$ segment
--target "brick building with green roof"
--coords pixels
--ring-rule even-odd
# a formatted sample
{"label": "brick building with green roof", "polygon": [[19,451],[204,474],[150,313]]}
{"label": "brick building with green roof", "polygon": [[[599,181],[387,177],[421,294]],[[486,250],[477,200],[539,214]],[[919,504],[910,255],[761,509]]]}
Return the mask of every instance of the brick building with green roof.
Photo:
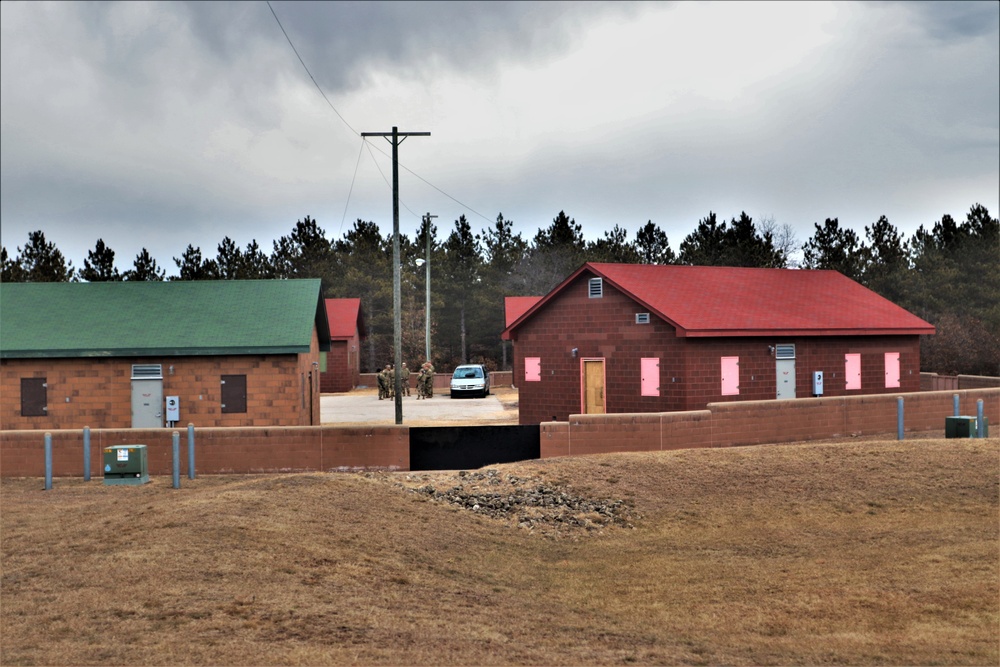
{"label": "brick building with green roof", "polygon": [[197,426],[284,426],[320,424],[319,352],[329,350],[330,334],[319,280],[254,280],[250,281],[211,281],[0,284],[0,429],[141,428],[193,423]]}

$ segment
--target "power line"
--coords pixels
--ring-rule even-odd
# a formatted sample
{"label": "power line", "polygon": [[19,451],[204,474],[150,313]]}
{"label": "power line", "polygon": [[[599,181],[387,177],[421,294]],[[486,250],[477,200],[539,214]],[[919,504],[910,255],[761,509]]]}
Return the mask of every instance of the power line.
{"label": "power line", "polygon": [[363,142],[360,148],[358,157],[356,164],[354,173],[346,202],[345,203],[345,207],[340,228],[340,233],[342,236],[344,223],[347,213],[357,174],[363,152],[365,142]]}
{"label": "power line", "polygon": [[[369,154],[372,147],[371,143],[364,140],[363,135],[355,130],[336,108],[329,99],[318,83],[294,45],[290,37],[278,17],[269,0],[267,0],[267,6],[290,46],[319,93],[348,129],[357,136],[361,136],[364,142],[369,148]],[[425,179],[421,176],[396,160],[396,164],[427,185],[472,213],[489,223],[494,222],[492,220]],[[373,156],[371,156],[388,187],[392,187]],[[403,207],[414,217],[420,217],[404,203]],[[378,147],[373,147],[385,156],[391,157]],[[341,229],[346,218],[347,204],[345,210],[341,225]],[[355,182],[352,178],[351,191]],[[354,179],[356,179],[357,169],[356,165]],[[347,200],[349,205],[350,193]]]}
{"label": "power line", "polygon": [[269,0],[268,0],[267,5],[290,46],[322,97],[341,120],[357,137],[360,134],[351,126],[330,101],[311,73],[309,69],[295,47],[276,14]]}

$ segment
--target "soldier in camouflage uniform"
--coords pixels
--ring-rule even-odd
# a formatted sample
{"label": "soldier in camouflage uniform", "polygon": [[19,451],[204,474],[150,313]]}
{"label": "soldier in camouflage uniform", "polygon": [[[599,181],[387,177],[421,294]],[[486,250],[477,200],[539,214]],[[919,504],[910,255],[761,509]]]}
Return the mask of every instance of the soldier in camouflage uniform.
{"label": "soldier in camouflage uniform", "polygon": [[378,392],[379,400],[389,397],[388,380],[389,365],[387,364],[382,371],[377,374]]}
{"label": "soldier in camouflage uniform", "polygon": [[410,396],[410,372],[405,362],[403,362],[400,374],[401,380],[402,395],[406,396]]}
{"label": "soldier in camouflage uniform", "polygon": [[425,399],[433,397],[433,385],[434,369],[429,360],[421,366],[420,375],[418,379],[418,394]]}

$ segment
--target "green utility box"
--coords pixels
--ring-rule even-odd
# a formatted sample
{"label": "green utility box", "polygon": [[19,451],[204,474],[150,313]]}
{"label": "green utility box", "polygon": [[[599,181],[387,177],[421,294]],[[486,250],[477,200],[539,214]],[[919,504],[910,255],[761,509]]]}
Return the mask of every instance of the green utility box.
{"label": "green utility box", "polygon": [[140,444],[131,444],[107,447],[103,451],[104,473],[104,485],[135,485],[144,484],[149,482],[146,445]]}
{"label": "green utility box", "polygon": [[[946,417],[945,426],[945,438],[976,438],[978,433],[977,424],[977,418],[973,416],[955,416],[951,417]],[[984,437],[989,437],[988,424],[988,419],[984,416]]]}

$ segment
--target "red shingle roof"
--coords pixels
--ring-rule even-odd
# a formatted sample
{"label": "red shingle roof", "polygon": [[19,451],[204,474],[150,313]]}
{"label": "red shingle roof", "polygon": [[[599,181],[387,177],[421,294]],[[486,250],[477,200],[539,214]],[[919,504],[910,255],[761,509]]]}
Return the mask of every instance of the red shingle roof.
{"label": "red shingle roof", "polygon": [[361,315],[359,298],[344,298],[340,299],[325,299],[326,310],[330,328],[331,339],[352,339],[357,329],[360,336],[364,336],[364,323]]}
{"label": "red shingle roof", "polygon": [[509,296],[505,298],[505,326],[509,326],[526,312],[544,297],[536,296]]}
{"label": "red shingle roof", "polygon": [[934,327],[920,318],[835,271],[656,265],[587,263],[513,322],[508,322],[507,336],[585,271],[600,277],[676,328],[679,337],[700,337],[790,335],[910,335],[934,333]]}

